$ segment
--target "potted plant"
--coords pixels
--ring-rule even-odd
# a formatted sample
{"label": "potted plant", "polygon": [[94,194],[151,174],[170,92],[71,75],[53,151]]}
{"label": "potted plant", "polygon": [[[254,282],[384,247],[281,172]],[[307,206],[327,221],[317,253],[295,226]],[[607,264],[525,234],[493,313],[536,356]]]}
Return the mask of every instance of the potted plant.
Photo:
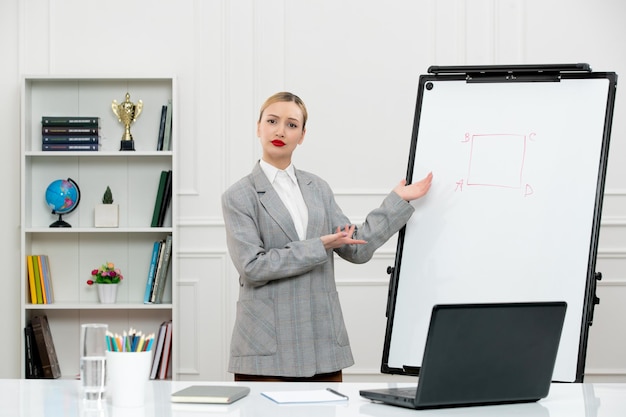
{"label": "potted plant", "polygon": [[119,227],[119,205],[113,203],[113,199],[112,192],[109,186],[107,186],[102,199],[102,204],[96,204],[94,211],[94,223],[95,227]]}
{"label": "potted plant", "polygon": [[110,262],[106,262],[98,268],[91,270],[91,278],[87,281],[87,285],[91,286],[95,284],[98,290],[98,296],[101,303],[115,303],[116,299],[117,291],[118,286],[124,278],[119,268],[116,268],[114,263]]}

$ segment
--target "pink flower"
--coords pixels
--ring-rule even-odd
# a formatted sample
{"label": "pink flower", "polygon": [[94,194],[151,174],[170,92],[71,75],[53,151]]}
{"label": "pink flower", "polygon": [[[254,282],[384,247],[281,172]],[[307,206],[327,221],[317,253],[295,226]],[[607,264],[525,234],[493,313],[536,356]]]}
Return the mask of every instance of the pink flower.
{"label": "pink flower", "polygon": [[88,280],[86,284],[91,285],[95,283],[100,284],[119,284],[123,278],[123,276],[120,269],[115,267],[114,263],[110,262],[107,262],[98,268],[91,271],[91,275],[92,279]]}

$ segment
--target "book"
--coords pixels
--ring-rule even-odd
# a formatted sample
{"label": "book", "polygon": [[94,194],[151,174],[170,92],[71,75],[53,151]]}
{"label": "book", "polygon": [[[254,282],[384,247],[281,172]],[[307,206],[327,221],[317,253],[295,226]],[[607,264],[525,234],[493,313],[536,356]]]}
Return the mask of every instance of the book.
{"label": "book", "polygon": [[52,285],[52,279],[50,269],[49,259],[48,255],[40,255],[40,262],[41,270],[43,273],[44,281],[43,279],[44,285],[44,292],[46,296],[47,304],[50,304],[54,302],[54,293]]}
{"label": "book", "polygon": [[196,385],[192,385],[171,394],[171,402],[184,403],[228,404],[230,404],[248,395],[250,391],[249,387],[242,386]]}
{"label": "book", "polygon": [[32,255],[26,255],[26,261],[28,273],[29,290],[31,303],[33,304],[37,304],[37,295],[35,281],[35,277],[33,265]]}
{"label": "book", "polygon": [[144,304],[149,304],[152,292],[156,270],[158,260],[161,247],[161,241],[155,241],[153,245],[151,260],[149,268],[144,295]]}
{"label": "book", "polygon": [[34,316],[31,320],[35,342],[36,342],[37,349],[43,372],[43,377],[46,378],[55,379],[60,377],[61,373],[57,356],[52,336],[47,318],[44,314],[40,316]]}
{"label": "book", "polygon": [[24,344],[25,348],[24,357],[25,362],[24,363],[25,368],[24,374],[26,379],[35,378],[34,372],[34,363],[32,357],[32,342],[31,338],[32,336],[29,332],[28,326],[24,328]]}
{"label": "book", "polygon": [[159,365],[161,360],[166,330],[167,325],[167,321],[163,321],[160,326],[155,344],[154,352],[150,375],[150,379],[154,380],[157,377]]}
{"label": "book", "polygon": [[166,121],[163,144],[162,150],[166,151],[171,150],[171,145],[172,123],[173,110],[172,107],[172,101],[173,100],[169,99],[167,104]]}
{"label": "book", "polygon": [[71,116],[42,116],[42,127],[50,126],[61,127],[61,126],[68,127],[70,126],[75,127],[83,127],[98,128],[100,119],[99,117]]}
{"label": "book", "polygon": [[150,299],[150,303],[155,303],[156,295],[156,290],[162,277],[161,276],[164,262],[165,250],[165,241],[161,241],[161,245],[159,255],[157,261],[154,279],[151,290]]}
{"label": "book", "polygon": [[100,131],[99,127],[85,127],[63,126],[42,126],[42,136],[52,136],[56,135],[67,136],[99,136]]}
{"label": "book", "polygon": [[172,252],[172,236],[170,233],[166,238],[163,251],[165,252],[162,259],[163,264],[160,270],[160,274],[158,284],[155,281],[155,287],[153,291],[155,294],[153,303],[158,304],[162,303],[163,296],[166,286],[168,273]]}
{"label": "book", "polygon": [[157,145],[156,150],[163,150],[163,142],[165,131],[166,120],[167,110],[167,106],[163,104],[162,108],[159,127],[159,131],[157,139]]}
{"label": "book", "polygon": [[46,289],[44,273],[42,264],[41,259],[41,255],[36,255],[33,260],[37,263],[36,267],[37,266],[39,272],[39,276],[42,296],[42,303],[44,304],[48,304],[48,295]]}
{"label": "book", "polygon": [[157,191],[151,224],[151,227],[158,227],[159,214],[163,199],[167,180],[167,175],[168,171],[165,170],[161,171]]}
{"label": "book", "polygon": [[63,143],[56,143],[52,144],[48,143],[42,143],[42,151],[98,151],[98,147],[99,145],[95,143],[87,144]]}
{"label": "book", "polygon": [[34,336],[32,324],[28,323],[24,329],[25,347],[25,376],[27,379],[40,378],[43,376],[43,372]]}
{"label": "book", "polygon": [[34,281],[36,292],[36,304],[43,304],[43,295],[42,291],[40,273],[39,268],[39,264],[36,255],[32,255],[30,259],[31,259],[33,269],[34,273]]}
{"label": "book", "polygon": [[58,135],[50,136],[42,136],[42,144],[69,144],[71,143],[76,144],[98,144],[100,139],[98,135],[81,136],[71,135]]}
{"label": "book", "polygon": [[170,362],[172,341],[172,322],[171,320],[167,322],[166,327],[165,339],[164,339],[162,355],[159,368],[159,372],[158,379],[163,380],[167,378],[168,370],[170,366]]}
{"label": "book", "polygon": [[158,221],[157,223],[158,227],[162,227],[164,223],[166,214],[170,204],[172,196],[172,170],[168,170],[167,173],[165,187],[162,200],[161,201],[161,205],[159,210]]}

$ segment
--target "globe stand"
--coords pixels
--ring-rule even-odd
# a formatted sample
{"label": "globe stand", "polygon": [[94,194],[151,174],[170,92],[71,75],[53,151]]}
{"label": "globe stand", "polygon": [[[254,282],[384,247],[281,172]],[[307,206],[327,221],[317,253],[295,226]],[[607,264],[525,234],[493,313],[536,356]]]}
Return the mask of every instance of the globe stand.
{"label": "globe stand", "polygon": [[[71,225],[63,220],[62,219],[62,214],[57,215],[59,216],[58,220],[52,223],[49,227],[71,227]],[[57,213],[52,213],[55,214]]]}

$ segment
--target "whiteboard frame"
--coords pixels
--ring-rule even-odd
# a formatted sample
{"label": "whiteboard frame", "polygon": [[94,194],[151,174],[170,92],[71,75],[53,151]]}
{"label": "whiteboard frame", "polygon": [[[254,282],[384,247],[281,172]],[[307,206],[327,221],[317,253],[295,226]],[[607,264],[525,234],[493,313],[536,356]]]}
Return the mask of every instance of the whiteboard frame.
{"label": "whiteboard frame", "polygon": [[[406,178],[408,184],[412,181],[425,87],[429,81],[454,81],[502,83],[535,82],[558,82],[565,80],[603,78],[609,81],[604,121],[604,128],[600,153],[592,230],[586,274],[585,291],[581,296],[584,302],[580,322],[580,330],[575,380],[562,382],[583,382],[589,328],[593,320],[594,305],[599,303],[596,293],[596,284],[602,275],[596,271],[596,262],[606,173],[617,80],[617,75],[612,72],[592,72],[588,64],[568,64],[564,65],[549,65],[483,66],[429,67],[429,74],[420,75]],[[406,225],[399,233],[394,267],[388,269],[390,276],[387,310],[387,320],[381,369],[381,373],[404,375],[419,375],[419,367],[401,368],[389,365],[389,358],[392,340],[393,324],[396,317],[396,306],[406,229]]]}

